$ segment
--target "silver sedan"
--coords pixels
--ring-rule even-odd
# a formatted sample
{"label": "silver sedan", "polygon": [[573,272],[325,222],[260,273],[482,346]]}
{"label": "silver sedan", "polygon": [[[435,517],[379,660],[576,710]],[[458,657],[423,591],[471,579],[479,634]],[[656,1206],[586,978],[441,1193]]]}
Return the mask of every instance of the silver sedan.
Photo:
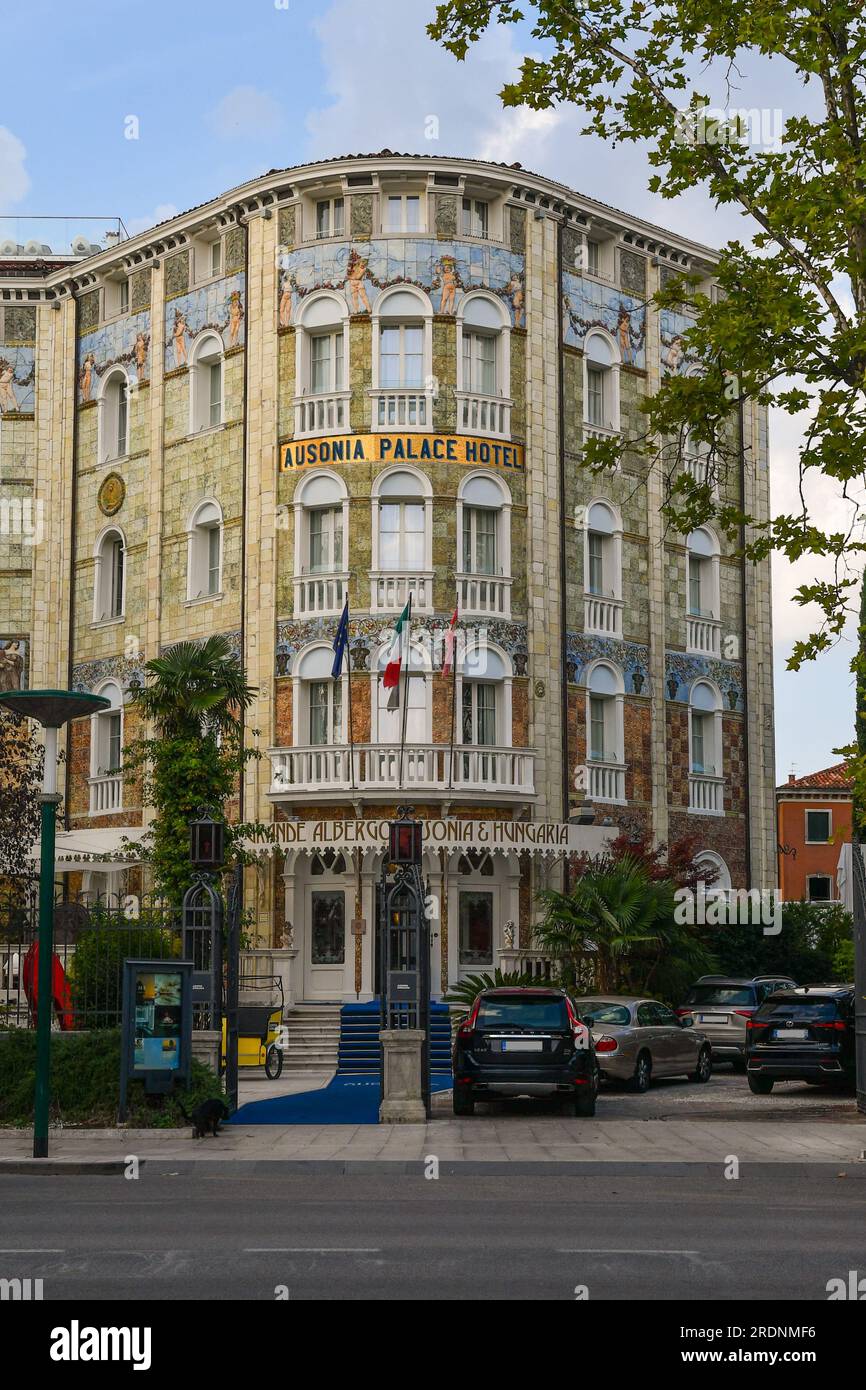
{"label": "silver sedan", "polygon": [[668,1007],[654,1000],[637,997],[594,996],[574,999],[574,1003],[580,1017],[591,1029],[597,1058],[604,1078],[627,1083],[633,1091],[646,1092],[654,1077],[686,1075],[693,1081],[703,1083],[709,1080],[712,1073],[711,1046],[705,1034],[694,1027],[693,1020],[688,1016],[680,1018]]}

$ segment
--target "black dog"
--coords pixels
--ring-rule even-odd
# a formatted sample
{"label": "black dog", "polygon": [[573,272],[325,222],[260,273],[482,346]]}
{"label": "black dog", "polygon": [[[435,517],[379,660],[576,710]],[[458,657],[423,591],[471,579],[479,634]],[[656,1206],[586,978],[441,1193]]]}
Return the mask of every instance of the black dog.
{"label": "black dog", "polygon": [[179,1102],[179,1107],[184,1118],[193,1125],[193,1139],[202,1138],[209,1132],[215,1137],[220,1131],[219,1127],[220,1121],[229,1118],[229,1109],[223,1101],[215,1098],[211,1098],[204,1101],[189,1115]]}

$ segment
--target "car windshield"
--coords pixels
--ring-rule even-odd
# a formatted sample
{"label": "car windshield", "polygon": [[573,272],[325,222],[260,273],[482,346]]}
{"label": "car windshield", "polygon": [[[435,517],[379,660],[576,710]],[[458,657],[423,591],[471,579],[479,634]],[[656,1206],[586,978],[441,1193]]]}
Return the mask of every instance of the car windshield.
{"label": "car windshield", "polygon": [[488,997],[481,1000],[476,1026],[485,1027],[548,1028],[567,1029],[568,1021],[565,1000],[559,996],[537,997],[515,995]]}
{"label": "car windshield", "polygon": [[628,1007],[604,1001],[591,1001],[577,1007],[581,1018],[592,1021],[593,1025],[600,1024],[615,1026],[628,1026],[632,1020]]}
{"label": "car windshield", "polygon": [[755,991],[752,987],[708,985],[693,986],[684,1002],[688,1005],[709,1005],[721,1007],[754,1006],[756,1000]]}
{"label": "car windshield", "polygon": [[771,1019],[813,1021],[835,1019],[837,1015],[836,1002],[832,1000],[799,1000],[784,999],[768,1001],[762,1005],[755,1016],[760,1021]]}

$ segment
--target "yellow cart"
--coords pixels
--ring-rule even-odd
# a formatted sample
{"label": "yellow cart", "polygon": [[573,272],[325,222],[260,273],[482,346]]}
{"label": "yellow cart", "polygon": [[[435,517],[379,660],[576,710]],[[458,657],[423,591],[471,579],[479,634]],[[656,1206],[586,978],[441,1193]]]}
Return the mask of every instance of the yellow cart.
{"label": "yellow cart", "polygon": [[[246,997],[238,1006],[238,1067],[264,1067],[268,1079],[278,1079],[283,1068],[282,1029],[283,997],[282,981],[279,976],[259,977],[241,977],[239,981],[239,994]],[[227,1029],[227,1020],[224,1014],[222,1022],[222,1063],[225,1068]],[[267,995],[267,1000],[255,1001],[256,994]]]}

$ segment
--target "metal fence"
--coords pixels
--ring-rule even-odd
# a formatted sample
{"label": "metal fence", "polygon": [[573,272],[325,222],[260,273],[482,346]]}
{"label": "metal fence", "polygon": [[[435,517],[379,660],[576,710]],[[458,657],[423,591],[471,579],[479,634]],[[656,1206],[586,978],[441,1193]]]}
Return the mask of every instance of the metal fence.
{"label": "metal fence", "polygon": [[866,872],[864,868],[863,847],[855,835],[852,846],[853,906],[855,966],[855,1034],[857,1106],[860,1113],[866,1113]]}
{"label": "metal fence", "polygon": [[[118,1027],[121,1021],[123,963],[126,958],[166,959],[180,958],[182,949],[181,910],[156,899],[109,895],[86,895],[55,900],[54,953],[52,964],[52,1027],[66,1031]],[[38,885],[26,882],[0,890],[0,1030],[12,1026],[26,1028],[35,1027],[38,972]]]}

